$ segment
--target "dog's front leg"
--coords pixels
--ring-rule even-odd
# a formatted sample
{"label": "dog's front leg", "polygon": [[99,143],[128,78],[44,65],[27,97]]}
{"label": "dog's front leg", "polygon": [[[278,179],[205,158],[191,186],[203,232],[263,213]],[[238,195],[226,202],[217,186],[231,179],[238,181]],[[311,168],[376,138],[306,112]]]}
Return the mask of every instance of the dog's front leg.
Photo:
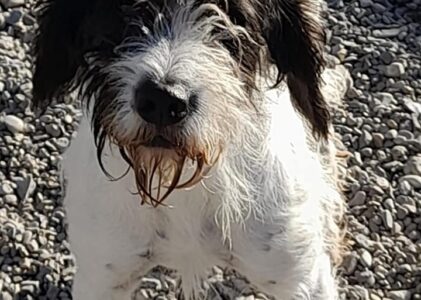
{"label": "dog's front leg", "polygon": [[[73,300],[130,300],[129,293],[135,279],[153,267],[151,252],[153,235],[153,216],[147,208],[141,206],[138,194],[133,196],[133,179],[127,176],[117,182],[110,181],[103,173],[98,166],[95,147],[93,143],[89,123],[82,122],[77,136],[65,156],[63,167],[67,180],[64,199],[67,215],[69,240],[71,251],[75,256],[77,268],[73,286]],[[108,170],[113,174],[122,174],[128,166],[117,157],[108,152],[107,161]]]}
{"label": "dog's front leg", "polygon": [[293,238],[291,229],[282,228],[281,224],[261,224],[253,225],[247,230],[238,231],[234,238],[232,264],[237,271],[247,277],[253,285],[266,294],[273,296],[278,300],[337,300],[337,294],[333,271],[329,256],[325,254],[317,238],[310,235],[311,231],[307,232],[308,236],[302,239],[296,234]]}

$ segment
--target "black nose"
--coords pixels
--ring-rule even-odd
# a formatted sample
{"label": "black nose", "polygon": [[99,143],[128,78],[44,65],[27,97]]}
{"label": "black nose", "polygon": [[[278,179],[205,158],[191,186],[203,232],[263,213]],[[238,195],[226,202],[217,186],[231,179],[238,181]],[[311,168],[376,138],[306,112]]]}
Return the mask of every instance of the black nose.
{"label": "black nose", "polygon": [[150,80],[147,80],[139,85],[136,89],[135,94],[135,106],[138,113],[146,122],[162,127],[176,124],[186,117],[188,112],[188,101],[175,96],[166,91]]}

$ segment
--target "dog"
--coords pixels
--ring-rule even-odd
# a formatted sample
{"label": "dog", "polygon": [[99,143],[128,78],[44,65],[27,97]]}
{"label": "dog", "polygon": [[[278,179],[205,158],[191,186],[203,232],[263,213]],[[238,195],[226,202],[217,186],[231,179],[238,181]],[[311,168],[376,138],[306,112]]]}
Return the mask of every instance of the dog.
{"label": "dog", "polygon": [[37,9],[39,24],[35,41],[35,69],[33,81],[33,105],[43,109],[75,93],[85,112],[77,136],[65,155],[63,167],[69,179],[66,189],[65,203],[69,226],[69,239],[78,267],[73,286],[73,298],[79,300],[132,299],[140,277],[158,264],[178,271],[182,279],[182,290],[187,299],[204,298],[202,282],[213,265],[232,268],[248,278],[252,285],[277,299],[337,299],[336,268],[342,252],[343,230],[341,224],[344,206],[336,174],[336,154],[329,106],[324,96],[335,89],[328,78],[323,82],[325,36],[320,2],[313,0],[42,0]]}

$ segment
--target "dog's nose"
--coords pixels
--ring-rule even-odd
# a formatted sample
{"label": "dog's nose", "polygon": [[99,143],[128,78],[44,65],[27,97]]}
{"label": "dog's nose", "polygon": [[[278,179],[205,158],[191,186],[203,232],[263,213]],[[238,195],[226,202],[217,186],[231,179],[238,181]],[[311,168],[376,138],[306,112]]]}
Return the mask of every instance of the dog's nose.
{"label": "dog's nose", "polygon": [[147,80],[138,86],[135,92],[135,106],[138,113],[146,122],[162,127],[172,125],[178,123],[186,117],[188,112],[188,104],[187,100],[179,98],[171,94],[150,80]]}

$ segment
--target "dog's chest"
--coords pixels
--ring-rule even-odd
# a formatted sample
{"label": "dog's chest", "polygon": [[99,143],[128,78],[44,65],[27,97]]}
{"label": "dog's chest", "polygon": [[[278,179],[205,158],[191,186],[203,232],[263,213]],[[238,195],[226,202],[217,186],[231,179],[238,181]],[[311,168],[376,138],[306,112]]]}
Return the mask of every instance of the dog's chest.
{"label": "dog's chest", "polygon": [[216,207],[201,197],[200,193],[183,193],[179,192],[175,196],[170,203],[174,205],[173,207],[164,207],[154,210],[155,230],[151,245],[152,245],[152,255],[158,262],[163,264],[168,267],[176,269],[182,273],[203,273],[214,265],[224,263],[229,257],[229,252],[228,247],[223,243],[222,232],[215,219],[216,211]]}

